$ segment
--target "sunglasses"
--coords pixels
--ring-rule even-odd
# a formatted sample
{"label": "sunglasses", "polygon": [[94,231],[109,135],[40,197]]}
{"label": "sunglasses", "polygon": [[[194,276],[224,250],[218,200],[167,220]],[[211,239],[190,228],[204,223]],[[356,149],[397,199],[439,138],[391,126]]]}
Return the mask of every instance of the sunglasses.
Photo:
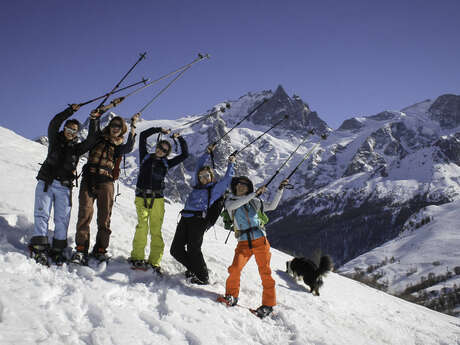
{"label": "sunglasses", "polygon": [[73,129],[68,127],[64,127],[64,130],[69,133],[72,134],[76,134],[78,131],[78,129]]}
{"label": "sunglasses", "polygon": [[112,123],[111,128],[120,129],[123,127],[119,124],[113,124]]}
{"label": "sunglasses", "polygon": [[249,187],[249,184],[247,182],[243,182],[239,181],[240,182],[236,183],[244,186]]}
{"label": "sunglasses", "polygon": [[169,152],[169,148],[166,148],[160,145],[161,146],[157,146],[157,150],[158,149],[164,153],[167,154]]}
{"label": "sunglasses", "polygon": [[199,174],[199,178],[204,178],[209,179],[211,178],[211,174],[209,173],[201,173],[203,174]]}

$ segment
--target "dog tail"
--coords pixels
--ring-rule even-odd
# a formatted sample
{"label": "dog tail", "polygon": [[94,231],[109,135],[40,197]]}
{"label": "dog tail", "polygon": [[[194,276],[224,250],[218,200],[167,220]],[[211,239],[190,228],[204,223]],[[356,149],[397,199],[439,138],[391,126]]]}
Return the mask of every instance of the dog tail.
{"label": "dog tail", "polygon": [[333,269],[333,262],[330,256],[329,255],[325,255],[321,257],[319,267],[317,271],[318,276],[321,276],[325,274]]}

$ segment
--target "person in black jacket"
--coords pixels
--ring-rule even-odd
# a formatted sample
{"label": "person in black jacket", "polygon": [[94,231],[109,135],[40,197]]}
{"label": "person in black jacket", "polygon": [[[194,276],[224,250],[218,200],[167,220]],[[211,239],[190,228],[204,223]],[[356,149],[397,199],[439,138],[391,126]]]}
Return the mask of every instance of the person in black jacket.
{"label": "person in black jacket", "polygon": [[[150,265],[157,273],[161,273],[160,268],[160,264],[164,250],[164,243],[161,231],[164,215],[164,196],[163,191],[165,187],[164,180],[168,170],[184,161],[188,156],[188,148],[186,142],[179,133],[174,133],[173,138],[178,139],[181,147],[181,154],[171,159],[166,159],[171,151],[171,145],[169,141],[165,140],[161,140],[156,144],[155,152],[151,153],[147,153],[147,138],[156,133],[169,134],[170,131],[159,127],[154,127],[144,131],[140,134],[139,147],[140,166],[136,189],[135,203],[138,217],[138,222],[133,241],[133,247],[130,259],[134,269],[146,270]],[[150,249],[150,253],[147,262],[144,261],[145,248],[149,231],[151,236]]]}
{"label": "person in black jacket", "polygon": [[[90,121],[88,138],[79,144],[76,137],[81,126],[78,120],[69,118],[79,109],[79,105],[73,104],[64,111],[54,116],[48,127],[48,154],[37,175],[38,181],[35,192],[34,221],[34,231],[29,243],[30,254],[38,263],[48,264],[48,255],[57,264],[62,264],[65,260],[63,249],[67,247],[67,233],[71,212],[71,192],[76,175],[76,169],[80,156],[89,150],[95,142],[96,136],[96,124],[94,120]],[[48,227],[51,210],[54,205],[54,220],[55,226],[51,250],[48,241]],[[58,131],[65,120],[63,131]]]}

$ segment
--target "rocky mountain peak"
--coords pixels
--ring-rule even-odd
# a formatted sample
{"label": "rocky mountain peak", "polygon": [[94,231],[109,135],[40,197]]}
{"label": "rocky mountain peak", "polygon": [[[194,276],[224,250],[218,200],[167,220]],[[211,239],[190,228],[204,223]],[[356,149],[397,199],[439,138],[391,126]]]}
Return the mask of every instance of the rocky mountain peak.
{"label": "rocky mountain peak", "polygon": [[279,85],[271,98],[251,117],[251,121],[255,124],[260,125],[273,125],[283,117],[288,114],[289,118],[283,121],[279,126],[279,128],[304,132],[311,128],[315,128],[320,132],[328,132],[330,129],[326,122],[321,119],[316,112],[311,111],[307,103],[305,103],[297,94],[292,98],[288,96],[283,87]]}
{"label": "rocky mountain peak", "polygon": [[460,125],[460,96],[452,94],[446,94],[438,97],[428,110],[432,119],[438,122],[443,129],[449,129],[454,128]]}

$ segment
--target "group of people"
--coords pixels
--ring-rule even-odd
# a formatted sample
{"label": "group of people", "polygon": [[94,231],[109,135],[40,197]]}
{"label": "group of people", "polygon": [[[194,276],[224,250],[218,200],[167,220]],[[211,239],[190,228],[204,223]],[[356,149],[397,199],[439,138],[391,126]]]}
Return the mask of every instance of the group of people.
{"label": "group of people", "polygon": [[[75,241],[76,248],[70,260],[75,264],[87,265],[90,256],[100,261],[106,261],[111,231],[111,216],[114,199],[114,181],[117,177],[117,164],[121,156],[133,151],[136,135],[135,131],[139,113],[131,118],[128,139],[123,141],[129,127],[124,119],[118,116],[113,117],[104,129],[100,129],[100,111],[91,112],[87,139],[78,143],[77,136],[82,125],[75,119],[69,119],[80,107],[74,103],[52,119],[48,128],[48,154],[38,173],[35,193],[34,228],[29,244],[31,255],[38,263],[47,264],[49,259],[60,266],[67,260],[63,250],[67,247],[67,233],[71,211],[72,189],[77,178],[76,168],[81,155],[89,151],[87,163],[83,168],[79,196],[79,207]],[[231,195],[224,198],[224,205],[231,217],[238,242],[232,264],[228,268],[229,275],[226,281],[226,292],[218,301],[234,307],[238,302],[241,271],[251,257],[255,256],[263,286],[262,304],[255,312],[260,318],[269,315],[276,304],[275,282],[271,275],[270,261],[271,257],[270,248],[263,224],[260,220],[261,210],[274,210],[281,199],[287,180],[282,181],[272,202],[267,204],[259,198],[267,189],[263,186],[255,190],[251,180],[244,176],[235,177],[235,155],[229,156],[225,176],[218,181],[212,168],[205,165],[216,145],[209,145],[204,153],[198,160],[192,182],[192,191],[188,196],[170,248],[171,255],[186,268],[185,275],[192,284],[209,285],[208,269],[201,250],[204,235],[210,224],[208,213],[216,202],[220,202],[230,187]],[[167,140],[158,140],[154,152],[147,151],[147,139],[155,133],[169,134],[170,130],[154,127],[141,132],[139,142],[139,170],[135,193],[135,203],[138,219],[129,260],[133,268],[146,270],[151,267],[156,274],[161,274],[161,261],[165,246],[161,230],[165,211],[164,196],[165,185],[164,180],[168,170],[184,161],[189,155],[187,143],[178,132],[171,136],[180,142],[181,154],[168,159],[173,145]],[[90,224],[93,216],[95,200],[97,204],[97,231],[95,243],[90,254]],[[51,210],[53,206],[55,227],[52,242],[48,241],[48,226]],[[145,249],[150,232],[150,253],[145,261]]]}

